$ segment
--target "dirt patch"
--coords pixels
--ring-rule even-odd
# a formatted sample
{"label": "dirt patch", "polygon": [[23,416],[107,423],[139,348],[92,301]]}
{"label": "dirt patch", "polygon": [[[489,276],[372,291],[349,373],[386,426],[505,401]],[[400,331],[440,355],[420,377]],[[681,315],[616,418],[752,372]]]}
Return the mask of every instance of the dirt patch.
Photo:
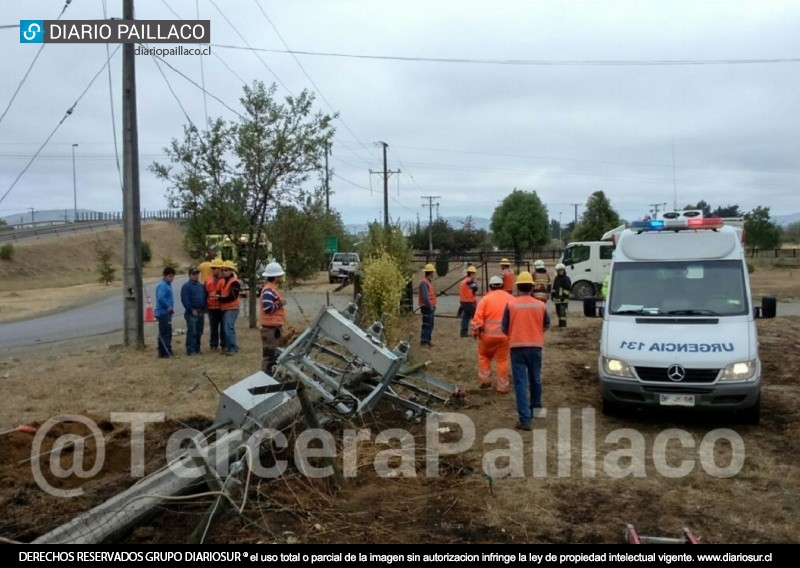
{"label": "dirt patch", "polygon": [[[209,531],[206,542],[225,543],[286,542],[318,543],[457,542],[620,543],[625,525],[632,522],[643,534],[677,536],[685,525],[707,543],[793,543],[800,532],[800,380],[793,371],[800,363],[791,346],[800,341],[800,317],[759,320],[762,356],[765,363],[764,414],[761,426],[744,426],[726,418],[703,419],[673,414],[637,413],[621,418],[602,417],[596,380],[598,321],[575,316],[568,328],[549,331],[544,362],[546,417],[537,421],[533,434],[515,431],[514,396],[477,389],[475,343],[458,335],[458,319],[443,317],[437,320],[432,350],[411,349],[414,361],[429,361],[428,372],[467,387],[466,405],[459,409],[475,426],[475,441],[466,451],[442,458],[434,476],[427,474],[425,425],[406,421],[404,415],[382,402],[374,413],[355,423],[342,422],[330,429],[342,451],[342,430],[368,428],[371,436],[359,445],[357,472],[344,491],[335,491],[329,480],[308,479],[292,464],[280,479],[251,479],[243,515],[228,514]],[[257,330],[242,330],[243,354],[233,359],[211,354],[158,362],[152,354],[99,345],[87,350],[4,360],[0,366],[8,395],[0,404],[7,428],[22,423],[38,426],[54,415],[72,413],[91,417],[103,431],[108,455],[100,473],[89,480],[50,478],[60,488],[83,488],[78,498],[53,497],[36,484],[30,469],[31,434],[13,433],[0,436],[0,505],[6,513],[0,527],[0,537],[28,542],[131,485],[129,425],[110,422],[111,411],[166,412],[166,421],[147,427],[147,473],[164,465],[166,440],[174,431],[187,426],[202,429],[211,422],[218,402],[218,391],[254,372],[260,355]],[[118,539],[123,542],[183,543],[213,502],[209,497],[165,504],[159,514]],[[399,467],[385,452],[399,447],[399,440],[379,444],[376,434],[389,428],[402,428],[414,443],[411,469],[390,477],[377,475],[374,464],[378,456]],[[745,454],[740,470],[728,478],[714,474],[733,460],[730,443],[714,444],[711,463],[701,457],[700,448],[709,434],[723,428],[731,429],[741,438]],[[514,465],[506,443],[483,438],[497,428],[521,443],[520,462]],[[669,428],[685,431],[684,442],[669,441],[661,464],[652,449]],[[65,424],[51,431],[41,449],[46,452],[58,433],[86,434],[81,424]],[[644,451],[638,455],[620,432],[632,432],[641,437]],[[402,321],[403,331],[415,336],[420,326],[417,316]],[[684,466],[687,474],[672,478],[662,473]],[[492,476],[486,473],[490,457],[495,469]]]}

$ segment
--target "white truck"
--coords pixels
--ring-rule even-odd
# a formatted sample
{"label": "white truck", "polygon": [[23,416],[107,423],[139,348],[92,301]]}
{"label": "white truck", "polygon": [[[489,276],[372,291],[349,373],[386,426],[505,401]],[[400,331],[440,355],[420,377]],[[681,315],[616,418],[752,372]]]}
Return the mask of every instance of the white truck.
{"label": "white truck", "polygon": [[755,318],[773,318],[776,314],[776,298],[764,295],[759,306],[753,306],[741,228],[725,224],[724,219],[695,217],[666,219],[636,222],[616,236],[608,295],[602,305],[594,298],[584,299],[584,316],[602,318],[599,363],[599,378],[604,414],[614,414],[627,407],[691,407],[699,411],[734,411],[748,423],[759,423],[761,409],[761,367]]}
{"label": "white truck", "polygon": [[573,298],[580,300],[599,295],[601,285],[610,268],[612,256],[615,246],[614,241],[586,241],[572,242],[567,245],[561,256],[559,262],[564,264],[572,285],[571,289]]}

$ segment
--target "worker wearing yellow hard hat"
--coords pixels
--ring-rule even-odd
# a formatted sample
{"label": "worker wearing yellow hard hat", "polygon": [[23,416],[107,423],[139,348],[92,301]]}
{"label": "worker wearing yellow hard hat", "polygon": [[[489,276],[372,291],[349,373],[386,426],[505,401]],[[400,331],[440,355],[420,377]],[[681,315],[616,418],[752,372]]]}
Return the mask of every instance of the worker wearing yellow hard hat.
{"label": "worker wearing yellow hard hat", "polygon": [[515,280],[515,276],[513,271],[510,267],[510,263],[507,258],[503,258],[500,262],[501,271],[500,274],[503,280],[503,290],[513,295],[514,290]]}
{"label": "worker wearing yellow hard hat", "polygon": [[517,281],[518,296],[511,299],[504,310],[501,329],[509,337],[510,357],[518,417],[517,428],[526,431],[530,431],[533,418],[542,416],[542,387],[541,372],[545,330],[551,326],[546,304],[533,297],[534,279],[530,272],[524,271],[519,274]]}
{"label": "worker wearing yellow hard hat", "polygon": [[222,272],[222,281],[220,285],[219,296],[219,300],[225,336],[225,341],[222,352],[227,355],[233,355],[239,351],[236,333],[236,322],[240,308],[240,298],[241,284],[235,274],[236,266],[234,262],[230,261],[224,261]]}
{"label": "worker wearing yellow hard hat", "polygon": [[475,313],[477,302],[478,284],[475,278],[478,269],[471,265],[466,270],[467,274],[462,280],[460,285],[459,292],[461,323],[460,337],[469,337],[469,325],[471,320]]}
{"label": "worker wearing yellow hard hat", "polygon": [[422,315],[421,336],[420,342],[421,346],[432,347],[432,334],[434,326],[434,319],[437,301],[437,297],[435,287],[433,283],[433,275],[435,268],[432,263],[427,263],[423,268],[424,276],[420,283],[418,293],[418,303],[420,311]]}

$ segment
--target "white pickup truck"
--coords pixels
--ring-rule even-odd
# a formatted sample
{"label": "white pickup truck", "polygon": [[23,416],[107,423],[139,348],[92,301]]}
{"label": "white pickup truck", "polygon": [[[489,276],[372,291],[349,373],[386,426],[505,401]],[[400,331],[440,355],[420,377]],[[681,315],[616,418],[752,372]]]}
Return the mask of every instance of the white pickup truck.
{"label": "white pickup truck", "polygon": [[360,259],[358,253],[350,252],[335,252],[332,257],[329,266],[329,283],[333,284],[340,281],[351,279],[357,274],[360,268]]}

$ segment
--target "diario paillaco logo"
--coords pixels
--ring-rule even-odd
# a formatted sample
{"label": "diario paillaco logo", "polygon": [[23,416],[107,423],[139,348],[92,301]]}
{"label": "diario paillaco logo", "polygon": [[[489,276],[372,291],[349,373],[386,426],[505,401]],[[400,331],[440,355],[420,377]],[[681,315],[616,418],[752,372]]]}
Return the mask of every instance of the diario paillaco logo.
{"label": "diario paillaco logo", "polygon": [[44,32],[45,28],[44,24],[44,20],[20,20],[20,43],[43,43],[44,39]]}
{"label": "diario paillaco logo", "polygon": [[20,43],[205,43],[210,43],[210,20],[20,20]]}

